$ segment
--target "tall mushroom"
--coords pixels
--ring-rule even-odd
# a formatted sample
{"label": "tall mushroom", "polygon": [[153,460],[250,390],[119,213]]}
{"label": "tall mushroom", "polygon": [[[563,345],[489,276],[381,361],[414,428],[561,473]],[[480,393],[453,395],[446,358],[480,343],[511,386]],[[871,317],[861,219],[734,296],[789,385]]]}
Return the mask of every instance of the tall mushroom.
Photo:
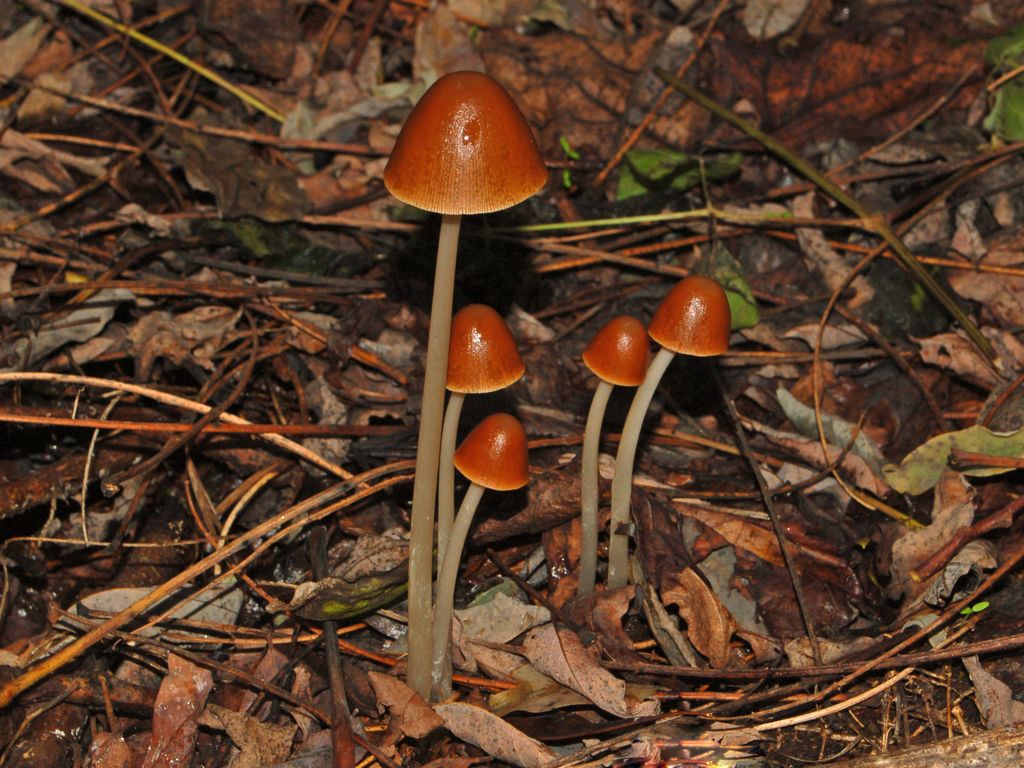
{"label": "tall mushroom", "polygon": [[409,574],[409,632],[408,683],[422,696],[428,696],[430,685],[430,631],[433,530],[441,424],[459,229],[462,214],[486,213],[510,207],[539,191],[548,176],[527,122],[508,94],[497,82],[482,73],[467,71],[444,75],[428,89],[407,118],[383,174],[385,186],[399,200],[428,211],[442,213],[426,359],[411,515]]}
{"label": "tall mushroom", "polygon": [[692,275],[678,282],[657,307],[648,329],[649,335],[662,347],[654,357],[635,395],[624,424],[617,454],[611,493],[611,515],[607,585],[609,589],[625,586],[628,580],[628,535],[618,530],[629,523],[633,467],[639,436],[645,415],[657,386],[675,354],[712,357],[727,351],[731,325],[731,316],[726,294],[719,284],[709,278]]}
{"label": "tall mushroom", "polygon": [[443,560],[449,534],[454,518],[454,482],[455,470],[453,461],[461,412],[466,394],[480,394],[497,391],[511,385],[523,375],[525,367],[509,328],[500,314],[487,305],[473,304],[465,307],[454,315],[451,328],[446,385],[450,395],[445,413],[441,437],[438,491],[437,553],[439,562]]}
{"label": "tall mushroom", "polygon": [[447,548],[439,570],[434,611],[433,638],[433,698],[446,699],[451,693],[450,659],[448,659],[455,586],[463,548],[474,516],[485,489],[508,491],[524,487],[529,482],[527,440],[523,427],[515,417],[505,413],[496,413],[487,417],[470,432],[457,449],[454,456],[455,466],[471,482],[455,518]]}
{"label": "tall mushroom", "polygon": [[600,380],[593,396],[585,427],[581,459],[581,551],[577,594],[584,595],[593,591],[596,580],[598,529],[598,469],[601,426],[609,397],[615,385],[637,387],[642,381],[650,359],[650,346],[645,328],[639,320],[628,316],[618,316],[606,323],[595,335],[584,351],[582,357],[585,364]]}

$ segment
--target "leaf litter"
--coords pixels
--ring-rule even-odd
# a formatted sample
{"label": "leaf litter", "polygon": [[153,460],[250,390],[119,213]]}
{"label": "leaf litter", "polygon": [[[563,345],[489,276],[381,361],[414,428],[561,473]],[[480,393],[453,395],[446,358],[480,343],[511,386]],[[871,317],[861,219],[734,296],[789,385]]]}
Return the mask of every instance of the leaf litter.
{"label": "leaf litter", "polygon": [[[1019,442],[1021,223],[1018,85],[985,86],[1017,64],[1021,8],[1007,1],[925,11],[914,5],[742,2],[733,18],[714,3],[371,2],[329,8],[279,0],[244,8],[235,0],[198,9],[97,4],[99,10],[180,52],[177,64],[77,8],[0,2],[0,175],[0,295],[4,448],[0,466],[6,597],[2,606],[6,692],[75,636],[104,622],[136,643],[97,631],[103,655],[77,654],[48,670],[39,693],[24,692],[2,718],[16,723],[55,684],[97,679],[50,715],[98,765],[331,765],[334,681],[315,646],[327,622],[338,622],[347,697],[360,746],[383,764],[467,765],[485,758],[523,767],[603,760],[752,759],[752,764],[787,765],[789,757],[899,749],[956,729],[1008,729],[1020,722],[1016,598],[1003,578],[1018,572]],[[457,301],[490,303],[509,319],[529,367],[522,383],[467,406],[467,425],[498,409],[519,413],[533,442],[529,491],[485,499],[461,573],[455,634],[456,700],[428,703],[403,684],[409,477],[427,326],[429,220],[386,196],[380,172],[405,114],[436,74],[466,68],[490,71],[521,104],[552,172],[547,190],[516,210],[466,225]],[[712,274],[729,287],[737,335],[720,363],[677,361],[649,415],[632,500],[635,586],[574,597],[580,558],[578,436],[594,384],[578,359],[591,334],[616,313],[648,318],[673,279],[692,271]],[[853,266],[879,244],[867,222],[857,222],[726,123],[665,86],[653,69],[679,70],[811,161],[892,221],[996,348],[995,363],[920,289],[878,258]],[[930,622],[963,652],[939,657],[916,645],[912,683],[878,698],[895,716],[880,723],[871,700],[853,706],[865,729],[824,714],[816,737],[771,723],[778,701],[805,712],[818,702],[812,683],[787,686],[778,676],[828,682],[889,651],[889,636]],[[315,581],[303,545],[310,514],[331,522],[330,575]],[[603,505],[630,392],[612,394],[601,468]],[[772,499],[768,510],[720,401],[733,398]],[[584,231],[516,231],[517,225],[613,219]],[[854,695],[885,684],[883,671],[860,671],[840,689]],[[18,736],[17,749],[53,747],[38,727]],[[302,444],[341,484],[282,446]],[[125,705],[127,685],[148,691],[148,704]],[[81,728],[83,708],[100,716],[107,730]],[[841,292],[837,313],[824,310],[830,292]],[[921,406],[925,388],[942,412]],[[211,82],[199,61],[227,80]]]}

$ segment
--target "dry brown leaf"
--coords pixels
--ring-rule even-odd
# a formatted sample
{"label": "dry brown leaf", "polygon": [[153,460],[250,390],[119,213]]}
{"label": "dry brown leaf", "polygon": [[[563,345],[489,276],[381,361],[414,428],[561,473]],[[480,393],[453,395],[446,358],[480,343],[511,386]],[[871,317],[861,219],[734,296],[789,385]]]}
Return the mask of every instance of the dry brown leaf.
{"label": "dry brown leaf", "polygon": [[514,711],[520,711],[534,713],[543,713],[564,707],[588,705],[588,700],[579,694],[538,671],[531,664],[522,664],[512,672],[512,679],[517,683],[516,687],[493,694],[487,702],[496,715],[503,716]]}
{"label": "dry brown leaf", "polygon": [[[914,340],[919,344],[922,360],[962,377],[969,382],[987,389],[992,389],[1001,385],[1004,381],[979,353],[976,346],[959,332],[948,332],[927,338]],[[995,347],[1004,370],[1018,371],[1024,363],[1024,347],[1010,331],[986,327],[981,330]]]}
{"label": "dry brown leaf", "polygon": [[1024,722],[1024,703],[1015,699],[1013,691],[1010,687],[987,671],[982,665],[977,656],[969,656],[962,659],[974,686],[975,695],[984,725],[990,729],[997,729]]}
{"label": "dry brown leaf", "polygon": [[443,724],[442,718],[430,708],[417,693],[393,676],[369,670],[368,677],[380,707],[386,708],[390,716],[389,731],[415,739],[423,738]]}
{"label": "dry brown leaf", "polygon": [[154,705],[151,740],[142,768],[175,768],[190,764],[193,756],[198,728],[198,718],[213,687],[213,676],[209,670],[203,669],[176,655],[170,654],[167,661],[169,671],[161,683]]}
{"label": "dry brown leaf", "polygon": [[[967,269],[949,271],[949,282],[954,291],[961,296],[979,303],[1002,325],[1008,327],[1024,325],[1024,278],[995,273]],[[1020,267],[1024,262],[1024,229],[1019,227],[996,234],[988,244],[987,253],[976,263],[989,267]]]}
{"label": "dry brown leaf", "polygon": [[128,337],[131,351],[136,360],[136,378],[142,381],[148,380],[156,359],[163,357],[180,366],[187,359],[206,370],[214,370],[213,354],[223,343],[225,334],[232,330],[241,316],[242,308],[234,311],[227,308],[209,305],[176,316],[164,311],[153,312],[141,318],[129,332]]}
{"label": "dry brown leaf", "polygon": [[416,29],[413,71],[416,78],[430,84],[445,73],[463,70],[484,71],[484,64],[469,35],[466,25],[459,21],[448,5],[437,5],[421,17]]}
{"label": "dry brown leaf", "polygon": [[50,30],[49,25],[44,24],[40,16],[35,16],[7,37],[0,41],[0,80],[10,80],[20,73],[28,62],[35,56]]}
{"label": "dry brown leaf", "polygon": [[[458,668],[470,673],[477,672],[476,654],[481,647],[480,643],[507,643],[534,626],[550,621],[550,613],[547,608],[527,604],[499,592],[491,600],[455,612],[453,643],[458,652],[455,662]],[[494,649],[487,649],[492,663],[496,660],[494,654],[505,653]],[[507,654],[511,658],[517,658],[511,654]]]}
{"label": "dry brown leaf", "polygon": [[946,469],[935,488],[935,497],[930,525],[917,529],[904,529],[903,535],[892,544],[890,572],[891,580],[888,591],[894,598],[908,592],[913,596],[919,595],[926,585],[914,580],[910,575],[911,570],[925,561],[944,545],[960,529],[972,525],[975,511],[974,491],[961,474]]}
{"label": "dry brown leaf", "polygon": [[130,768],[132,759],[132,752],[122,735],[105,732],[101,732],[94,735],[89,750],[89,763],[92,768]]}
{"label": "dry brown leaf", "polygon": [[639,661],[633,650],[633,644],[623,627],[622,620],[636,596],[636,587],[632,585],[620,588],[593,592],[587,595],[574,598],[562,608],[568,619],[576,626],[592,630],[601,646],[609,655],[622,661],[632,657]]}
{"label": "dry brown leaf", "polygon": [[[836,290],[846,279],[853,264],[837,252],[829,243],[823,231],[819,228],[797,227],[796,232],[801,249],[821,274],[829,289]],[[851,307],[860,306],[870,301],[874,295],[874,290],[863,275],[859,275],[853,279],[851,286],[855,295],[848,301]],[[794,198],[793,213],[797,218],[814,218],[817,214],[814,205],[816,193],[810,192]]]}
{"label": "dry brown leaf", "polygon": [[496,759],[524,768],[539,768],[555,759],[555,754],[541,743],[529,737],[499,717],[480,707],[468,703],[455,702],[438,705],[434,708],[444,721],[445,727],[459,739],[476,746]]}
{"label": "dry brown leaf", "polygon": [[661,585],[661,594],[663,602],[676,605],[687,625],[688,637],[698,651],[707,658],[714,668],[723,668],[728,665],[731,656],[730,641],[737,626],[729,612],[703,579],[690,567],[676,574],[666,576]]}
{"label": "dry brown leaf", "polygon": [[235,711],[210,703],[199,720],[205,726],[223,729],[240,751],[230,762],[229,768],[258,768],[283,762],[288,758],[292,750],[292,744],[299,727],[293,724],[278,724],[270,722],[264,722],[258,717]]}
{"label": "dry brown leaf", "polygon": [[777,538],[772,531],[736,514],[720,511],[709,505],[679,501],[674,504],[680,514],[697,520],[711,529],[735,547],[749,552],[759,558],[779,567],[784,567],[784,562]]}
{"label": "dry brown leaf", "polygon": [[[898,35],[888,23],[849,25],[814,44],[804,44],[784,54],[775,46],[752,46],[740,38],[724,36],[714,41],[700,63],[714,80],[708,91],[721,103],[731,105],[744,98],[751,102],[763,128],[779,140],[796,147],[840,137],[847,139],[887,136],[908,124],[943,94],[957,93],[946,111],[970,103],[981,80],[984,40],[966,40],[962,34],[962,16],[960,7],[939,8],[933,4],[922,4],[901,15]],[[977,75],[963,88],[954,89],[967,72]]]}
{"label": "dry brown leaf", "polygon": [[619,717],[637,717],[657,714],[661,708],[656,700],[635,700],[627,694],[625,683],[603,668],[575,634],[568,630],[558,630],[552,623],[531,631],[524,640],[523,649],[527,657],[539,671],[587,698],[602,710]]}

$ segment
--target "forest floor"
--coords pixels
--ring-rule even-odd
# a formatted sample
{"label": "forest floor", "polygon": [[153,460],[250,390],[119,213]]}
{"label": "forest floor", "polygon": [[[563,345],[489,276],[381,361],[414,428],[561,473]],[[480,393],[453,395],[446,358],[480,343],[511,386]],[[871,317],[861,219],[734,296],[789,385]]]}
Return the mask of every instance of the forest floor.
{"label": "forest floor", "polygon": [[[1024,461],[1024,8],[1018,1],[804,0],[372,0],[168,2],[0,0],[0,766],[467,766],[876,764],[939,765],[987,751],[990,765],[1020,765],[1024,748],[1024,529],[1018,471]],[[529,485],[516,491],[485,491],[457,573],[453,696],[434,702],[405,685],[410,512],[439,217],[398,202],[381,175],[404,120],[429,83],[452,70],[485,70],[508,90],[533,129],[549,182],[525,203],[463,221],[454,305],[489,304],[507,321],[526,373],[505,390],[466,398],[460,435],[495,411],[515,414],[529,439]],[[647,413],[632,478],[631,525],[608,532],[609,489],[633,388],[612,391],[600,444],[600,534],[596,591],[581,595],[581,442],[596,379],[580,357],[597,330],[622,314],[647,323],[669,289],[690,274],[710,276],[727,290],[733,329],[724,355],[673,359]],[[606,586],[609,537],[629,537],[629,585]]]}

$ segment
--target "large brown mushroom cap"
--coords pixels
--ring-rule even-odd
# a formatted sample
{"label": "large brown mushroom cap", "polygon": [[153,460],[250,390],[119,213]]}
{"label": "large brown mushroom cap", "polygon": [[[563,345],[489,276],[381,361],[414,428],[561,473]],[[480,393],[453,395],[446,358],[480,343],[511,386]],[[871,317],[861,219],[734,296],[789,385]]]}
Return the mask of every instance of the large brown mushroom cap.
{"label": "large brown mushroom cap", "polygon": [[606,323],[595,335],[584,351],[582,357],[585,364],[595,375],[616,386],[637,386],[643,381],[650,358],[650,346],[646,330],[640,321],[630,316],[618,316]]}
{"label": "large brown mushroom cap", "polygon": [[489,212],[511,207],[537,192],[547,181],[547,173],[530,128],[517,106],[502,86],[485,74],[472,71],[460,71],[443,76],[428,89],[409,115],[400,133],[383,174],[385,186],[398,199],[421,209],[442,214],[472,214]]}
{"label": "large brown mushroom cap", "polygon": [[521,488],[529,483],[527,441],[524,429],[516,418],[506,413],[496,413],[485,418],[468,434],[454,454],[454,462],[459,471],[472,482],[489,489],[504,491]]}
{"label": "large brown mushroom cap", "polygon": [[655,312],[648,329],[650,336],[659,344],[677,353],[695,356],[712,356],[727,352],[731,326],[731,315],[726,294],[718,283],[707,277],[692,275],[680,281],[665,297]]}
{"label": "large brown mushroom cap", "polygon": [[513,337],[501,315],[489,306],[476,304],[462,308],[452,319],[447,376],[447,389],[462,393],[483,393],[496,391],[511,385],[523,375],[525,367]]}

